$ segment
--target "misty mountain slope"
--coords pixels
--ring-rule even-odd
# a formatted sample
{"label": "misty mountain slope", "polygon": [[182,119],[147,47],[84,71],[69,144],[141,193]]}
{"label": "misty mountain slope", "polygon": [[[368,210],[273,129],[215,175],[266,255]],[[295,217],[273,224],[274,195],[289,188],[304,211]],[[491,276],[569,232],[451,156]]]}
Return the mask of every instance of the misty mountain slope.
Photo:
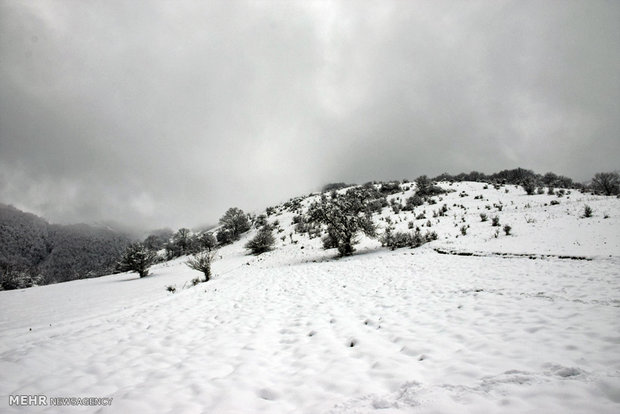
{"label": "misty mountain slope", "polygon": [[[528,196],[513,186],[500,191],[475,183],[459,183],[436,204],[397,214],[387,208],[374,218],[382,228],[388,216],[397,229],[426,225],[428,219],[440,238],[417,249],[387,250],[376,240],[362,238],[355,256],[335,260],[333,250],[323,251],[320,240],[294,233],[292,221],[296,214],[280,205],[268,221],[278,220],[277,249],[259,256],[247,256],[243,244],[257,232],[253,230],[236,243],[222,248],[214,265],[215,280],[186,289],[180,287],[199,273],[186,268],[182,259],[154,266],[148,278],[124,274],[16,291],[0,292],[0,371],[0,398],[5,405],[9,394],[42,394],[52,396],[108,396],[114,399],[111,407],[73,407],[74,412],[345,413],[522,412],[615,413],[620,407],[620,256],[620,199],[572,194],[559,198],[550,195]],[[479,212],[497,213],[484,207],[502,201],[501,224],[512,224],[514,235],[494,237],[494,226],[480,221]],[[462,256],[436,253],[437,248],[488,256]],[[579,218],[586,201],[595,212],[592,218]],[[444,203],[449,207],[444,216],[432,217]],[[465,237],[460,233],[463,217],[470,226]],[[560,259],[563,255],[584,256],[592,260]],[[518,253],[551,255],[533,260]],[[23,408],[2,406],[5,412],[23,412]],[[178,286],[175,295],[165,291],[168,283]],[[55,407],[40,407],[36,412],[54,412]],[[301,200],[303,209],[317,196]],[[389,197],[409,196],[413,189]],[[427,219],[415,219],[425,209]],[[548,205],[558,198],[560,205]],[[514,254],[501,257],[492,253]]]}
{"label": "misty mountain slope", "polygon": [[10,270],[26,272],[32,275],[43,275],[43,284],[93,277],[111,273],[121,253],[130,241],[128,236],[109,229],[84,224],[68,225],[49,224],[43,219],[35,215],[21,211],[11,206],[0,204],[0,271]]}
{"label": "misty mountain slope", "polygon": [[49,244],[48,223],[41,218],[33,214],[23,212],[9,205],[0,204],[0,263],[9,263],[20,266],[26,266],[40,263],[49,253],[50,248]]}

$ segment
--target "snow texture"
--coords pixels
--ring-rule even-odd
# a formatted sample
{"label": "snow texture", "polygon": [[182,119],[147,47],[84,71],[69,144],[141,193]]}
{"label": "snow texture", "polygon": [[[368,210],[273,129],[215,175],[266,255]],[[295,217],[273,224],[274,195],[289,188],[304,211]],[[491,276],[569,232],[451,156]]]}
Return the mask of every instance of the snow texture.
{"label": "snow texture", "polygon": [[[293,213],[279,209],[280,231],[276,250],[257,256],[249,256],[242,246],[255,232],[220,250],[212,281],[192,287],[188,281],[200,275],[178,260],[154,266],[151,276],[141,279],[136,274],[122,274],[16,291],[0,292],[0,411],[7,413],[56,412],[58,407],[8,407],[8,395],[25,394],[71,397],[114,397],[110,407],[68,407],[67,412],[141,413],[620,413],[620,199],[572,193],[561,198],[551,195],[526,196],[523,190],[513,186],[483,189],[483,183],[440,184],[455,191],[412,211],[395,214],[386,207],[380,217],[390,217],[400,231],[412,220],[424,230],[428,219],[440,239],[416,249],[386,250],[376,240],[362,239],[355,256],[334,260],[335,250],[324,251],[319,240],[295,234],[290,242]],[[491,225],[490,217],[497,215],[514,229],[509,237]],[[592,218],[581,218],[586,203],[595,211]],[[445,203],[449,209],[444,217],[431,214]],[[404,201],[413,190],[394,195]],[[464,237],[459,230],[463,224],[471,226]],[[176,293],[166,292],[167,285],[176,285]],[[488,213],[489,221],[480,221],[481,212]],[[425,209],[427,219],[414,220]],[[381,227],[386,223],[378,216],[374,217]],[[502,211],[492,205],[502,202]]]}

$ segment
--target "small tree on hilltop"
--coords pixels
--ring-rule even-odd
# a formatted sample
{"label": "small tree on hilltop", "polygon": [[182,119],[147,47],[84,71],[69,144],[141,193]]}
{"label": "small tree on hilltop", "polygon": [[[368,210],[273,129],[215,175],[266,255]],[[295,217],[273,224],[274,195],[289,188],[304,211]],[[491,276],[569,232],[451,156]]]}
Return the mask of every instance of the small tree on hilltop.
{"label": "small tree on hilltop", "polygon": [[416,184],[416,192],[421,196],[426,195],[432,184],[431,180],[425,175],[421,175],[423,176],[420,176],[415,180]]}
{"label": "small tree on hilltop", "polygon": [[441,194],[445,192],[442,188],[434,184],[435,183],[426,176],[427,175],[422,175],[415,180],[417,189],[416,190],[416,195],[420,197],[429,197],[434,195]]}
{"label": "small tree on hilltop", "polygon": [[250,229],[251,225],[246,214],[242,210],[238,208],[229,208],[219,221],[222,226],[222,230],[229,231],[233,240],[238,240],[240,235]]}
{"label": "small tree on hilltop", "polygon": [[324,248],[337,247],[341,256],[351,255],[354,251],[354,246],[357,242],[356,237],[358,232],[362,232],[370,237],[376,237],[376,228],[372,220],[368,204],[371,200],[366,189],[362,188],[349,189],[345,194],[337,194],[335,198],[329,200],[322,198],[320,202],[316,202],[310,206],[308,214],[311,222],[326,225],[328,235],[324,244]]}
{"label": "small tree on hilltop", "polygon": [[135,272],[139,274],[140,278],[148,276],[148,271],[150,266],[155,263],[158,254],[147,248],[141,243],[137,242],[138,243],[133,243],[127,247],[116,267],[117,271],[122,272]]}
{"label": "small tree on hilltop", "polygon": [[547,185],[549,187],[555,186],[557,182],[558,178],[558,177],[555,173],[551,172],[547,172],[543,177],[542,179],[543,183]]}

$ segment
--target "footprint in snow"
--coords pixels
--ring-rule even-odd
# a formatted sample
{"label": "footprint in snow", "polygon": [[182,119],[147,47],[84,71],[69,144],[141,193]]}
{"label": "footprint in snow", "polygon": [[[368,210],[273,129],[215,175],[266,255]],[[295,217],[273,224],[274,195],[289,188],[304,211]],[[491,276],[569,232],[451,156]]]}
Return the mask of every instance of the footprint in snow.
{"label": "footprint in snow", "polygon": [[270,389],[266,388],[265,388],[258,390],[258,396],[263,399],[266,400],[272,401],[278,399],[278,394],[274,391]]}
{"label": "footprint in snow", "polygon": [[558,376],[563,378],[567,378],[576,377],[586,373],[584,371],[575,367],[568,367],[557,364],[548,363],[543,365],[544,368],[546,368],[545,374]]}

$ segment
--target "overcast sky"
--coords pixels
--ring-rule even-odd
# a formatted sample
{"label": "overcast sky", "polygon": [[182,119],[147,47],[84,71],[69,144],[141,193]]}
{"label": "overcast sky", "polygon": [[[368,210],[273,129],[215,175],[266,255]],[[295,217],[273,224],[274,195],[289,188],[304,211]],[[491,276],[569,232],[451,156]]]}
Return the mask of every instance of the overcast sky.
{"label": "overcast sky", "polygon": [[59,223],[113,221],[150,228],[192,226],[215,222],[230,205],[253,211],[317,189],[327,182],[399,179],[475,170],[488,173],[519,166],[542,173],[551,171],[583,181],[599,171],[618,170],[620,153],[620,1],[346,1],[342,2],[272,1],[0,1],[0,200]]}

